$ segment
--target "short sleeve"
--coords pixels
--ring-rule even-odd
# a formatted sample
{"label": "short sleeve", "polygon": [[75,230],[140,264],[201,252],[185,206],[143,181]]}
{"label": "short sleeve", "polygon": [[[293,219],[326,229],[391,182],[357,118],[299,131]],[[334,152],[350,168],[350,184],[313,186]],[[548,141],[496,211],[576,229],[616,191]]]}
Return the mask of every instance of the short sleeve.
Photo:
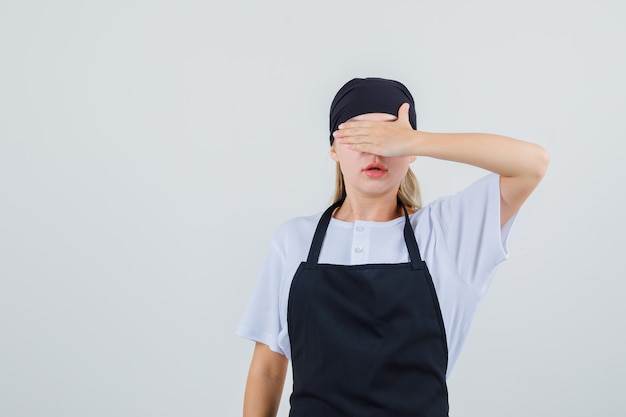
{"label": "short sleeve", "polygon": [[238,336],[268,345],[270,349],[278,353],[285,354],[278,344],[278,338],[281,328],[279,305],[279,297],[282,275],[285,263],[285,255],[273,239],[258,276],[255,287],[236,332]]}
{"label": "short sleeve", "polygon": [[482,297],[486,292],[494,275],[496,266],[508,258],[508,236],[516,215],[501,228],[500,223],[500,177],[496,174],[489,174],[455,195],[443,198],[432,203],[433,213],[437,218],[447,248],[451,256],[455,260],[458,275]]}

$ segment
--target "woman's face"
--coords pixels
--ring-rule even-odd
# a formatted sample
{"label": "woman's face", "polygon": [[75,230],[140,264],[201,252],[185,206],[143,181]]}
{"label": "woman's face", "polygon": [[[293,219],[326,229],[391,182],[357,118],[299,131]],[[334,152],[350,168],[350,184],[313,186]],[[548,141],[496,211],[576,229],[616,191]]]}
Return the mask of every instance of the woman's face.
{"label": "woman's face", "polygon": [[[339,163],[343,175],[347,193],[350,194],[355,192],[367,196],[375,196],[390,193],[396,194],[402,180],[406,174],[410,164],[415,160],[415,156],[403,157],[385,157],[353,150],[344,145],[334,142],[331,148],[331,158]],[[395,121],[397,117],[389,114],[381,113],[369,113],[354,117],[349,121],[380,121],[384,122]]]}

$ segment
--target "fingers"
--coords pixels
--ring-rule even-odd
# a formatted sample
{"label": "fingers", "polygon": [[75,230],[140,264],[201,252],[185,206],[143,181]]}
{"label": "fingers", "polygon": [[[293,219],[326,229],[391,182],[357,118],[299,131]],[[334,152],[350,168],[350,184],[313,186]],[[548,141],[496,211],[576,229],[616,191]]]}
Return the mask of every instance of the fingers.
{"label": "fingers", "polygon": [[335,139],[338,144],[347,145],[351,147],[354,145],[363,145],[371,143],[370,139],[364,136],[351,136],[349,137],[336,137]]}
{"label": "fingers", "polygon": [[364,128],[342,128],[339,130],[337,130],[333,132],[333,137],[337,139],[339,138],[343,138],[361,136],[366,136],[370,133],[368,129]]}
{"label": "fingers", "polygon": [[376,153],[372,150],[372,146],[366,143],[351,143],[347,145],[348,149],[359,152],[375,154]]}
{"label": "fingers", "polygon": [[345,122],[338,125],[338,129],[341,130],[352,128],[368,128],[372,126],[372,122],[368,121],[355,121],[351,122]]}
{"label": "fingers", "polygon": [[345,133],[344,130],[332,132],[337,144],[346,145],[349,149],[360,150],[364,146],[372,146],[373,138],[368,135],[367,132],[360,132],[355,129],[351,129]]}
{"label": "fingers", "polygon": [[377,147],[370,143],[360,142],[342,142],[345,140],[341,139],[340,141],[349,149],[355,151],[366,153],[377,154],[376,151]]}

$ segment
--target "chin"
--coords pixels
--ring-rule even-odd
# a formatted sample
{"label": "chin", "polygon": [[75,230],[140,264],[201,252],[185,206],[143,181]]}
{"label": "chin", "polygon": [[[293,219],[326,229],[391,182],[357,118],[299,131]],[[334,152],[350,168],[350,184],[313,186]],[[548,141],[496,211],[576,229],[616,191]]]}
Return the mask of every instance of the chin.
{"label": "chin", "polygon": [[397,187],[387,187],[389,186],[384,187],[380,186],[382,187],[365,187],[360,190],[362,193],[370,197],[376,197],[380,196],[381,197],[386,195],[390,193],[396,194],[397,192]]}

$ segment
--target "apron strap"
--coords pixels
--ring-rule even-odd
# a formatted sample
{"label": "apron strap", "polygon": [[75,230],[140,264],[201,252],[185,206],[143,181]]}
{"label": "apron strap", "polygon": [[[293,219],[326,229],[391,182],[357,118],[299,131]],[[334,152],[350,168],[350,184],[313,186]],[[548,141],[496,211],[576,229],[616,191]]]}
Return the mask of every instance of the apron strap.
{"label": "apron strap", "polygon": [[329,225],[334,210],[344,202],[345,198],[344,198],[330,206],[322,215],[318,223],[313,239],[306,263],[306,269],[315,269],[318,262],[319,256],[328,225]]}
{"label": "apron strap", "polygon": [[[316,228],[315,232],[306,263],[306,269],[315,269],[317,265],[326,231],[332,217],[334,210],[343,204],[345,198],[327,208],[321,217]],[[424,268],[424,264],[421,258],[415,235],[408,216],[408,212],[406,208],[398,197],[398,204],[402,207],[405,219],[404,232],[404,237],[410,259],[411,269],[418,270]]]}
{"label": "apron strap", "polygon": [[424,262],[422,261],[418,245],[416,239],[414,231],[411,225],[410,220],[408,216],[408,212],[402,201],[398,197],[398,202],[402,208],[404,212],[405,222],[404,229],[404,233],[405,243],[407,247],[409,254],[411,265],[411,269],[415,270],[424,269]]}

